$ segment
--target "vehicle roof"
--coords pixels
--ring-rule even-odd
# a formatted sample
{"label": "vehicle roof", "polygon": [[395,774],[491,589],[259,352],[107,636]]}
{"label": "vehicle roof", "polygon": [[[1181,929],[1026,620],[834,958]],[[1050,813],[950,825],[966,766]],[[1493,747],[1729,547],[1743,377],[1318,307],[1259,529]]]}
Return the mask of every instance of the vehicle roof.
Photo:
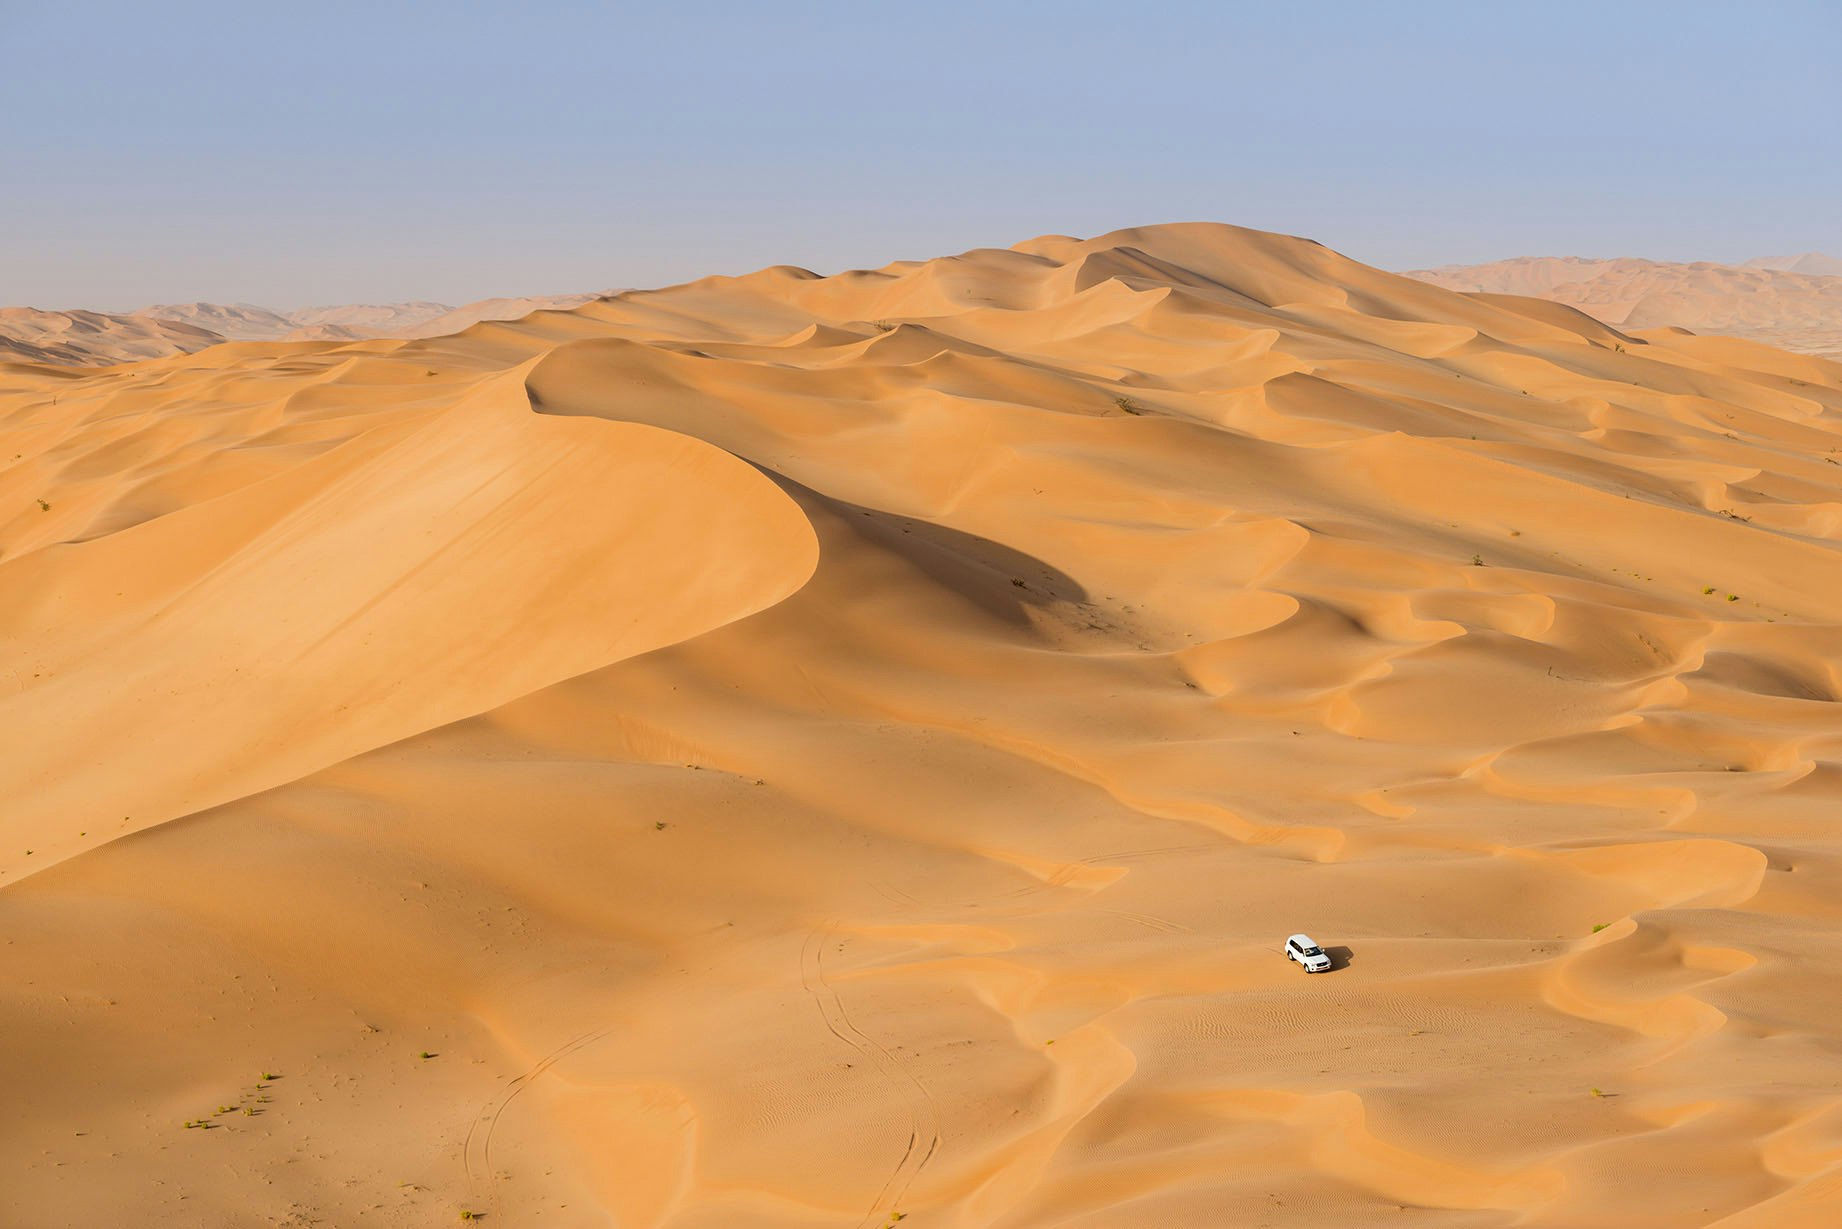
{"label": "vehicle roof", "polygon": [[1302,933],[1296,933],[1288,937],[1288,942],[1295,942],[1302,946],[1312,947],[1318,946],[1315,941],[1309,935]]}

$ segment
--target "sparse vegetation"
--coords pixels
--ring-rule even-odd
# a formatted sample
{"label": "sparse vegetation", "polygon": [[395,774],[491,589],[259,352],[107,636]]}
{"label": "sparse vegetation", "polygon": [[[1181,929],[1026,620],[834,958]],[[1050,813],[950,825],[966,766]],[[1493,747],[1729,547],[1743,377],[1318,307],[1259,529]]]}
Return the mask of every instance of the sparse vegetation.
{"label": "sparse vegetation", "polygon": [[1740,599],[1737,594],[1730,593],[1726,595],[1726,600],[1729,602],[1736,602]]}
{"label": "sparse vegetation", "polygon": [[1472,566],[1480,567],[1485,566],[1480,554],[1474,553],[1471,559]]}
{"label": "sparse vegetation", "polygon": [[669,825],[664,821],[656,821],[654,826],[655,830],[662,831],[666,829]]}
{"label": "sparse vegetation", "polygon": [[1715,591],[1714,586],[1704,586],[1701,592],[1705,595],[1712,595]]}
{"label": "sparse vegetation", "polygon": [[427,1051],[422,1051],[419,1055],[420,1059],[427,1060],[437,1056],[435,1053]]}
{"label": "sparse vegetation", "polygon": [[1606,923],[1594,924],[1592,928],[1592,933],[1598,933],[1610,925]]}
{"label": "sparse vegetation", "polygon": [[1137,416],[1144,413],[1143,409],[1136,404],[1129,396],[1116,396],[1114,402],[1117,407],[1126,413]]}
{"label": "sparse vegetation", "polygon": [[49,512],[51,505],[45,500],[41,498],[36,501],[42,512]]}

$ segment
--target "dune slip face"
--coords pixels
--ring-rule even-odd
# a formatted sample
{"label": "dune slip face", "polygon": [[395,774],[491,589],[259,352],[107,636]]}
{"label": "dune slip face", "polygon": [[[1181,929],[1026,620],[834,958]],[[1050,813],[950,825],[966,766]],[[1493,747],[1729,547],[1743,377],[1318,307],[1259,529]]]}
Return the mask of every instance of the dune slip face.
{"label": "dune slip face", "polygon": [[[1555,301],[1456,292],[1363,266],[1309,241],[1207,223],[1064,237],[824,277],[791,266],[614,296],[434,338],[239,342],[101,369],[0,362],[0,1145],[9,1225],[484,1224],[649,1227],[1555,1226],[1831,1226],[1842,1203],[1842,855],[1835,820],[1842,797],[1842,365],[1742,340],[1610,327]],[[1308,977],[1280,949],[1299,930],[1323,943],[1333,968]]]}

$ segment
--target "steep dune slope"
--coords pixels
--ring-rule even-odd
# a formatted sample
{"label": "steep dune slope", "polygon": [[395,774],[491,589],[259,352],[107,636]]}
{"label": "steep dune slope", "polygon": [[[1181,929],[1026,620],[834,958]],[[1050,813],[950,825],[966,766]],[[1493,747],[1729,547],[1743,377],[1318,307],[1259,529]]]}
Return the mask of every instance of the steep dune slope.
{"label": "steep dune slope", "polygon": [[[4,480],[10,488],[56,492],[0,532],[11,592],[0,625],[18,652],[0,710],[17,716],[13,752],[0,767],[0,795],[15,800],[3,823],[42,859],[60,855],[98,807],[125,818],[91,834],[92,842],[253,791],[608,662],[738,618],[794,589],[811,569],[811,537],[794,507],[746,465],[687,436],[644,428],[533,419],[518,370],[435,394],[396,383],[397,370],[358,359],[278,382],[261,370],[225,397],[208,429],[197,412],[124,415],[116,395],[66,395],[52,411],[21,417],[23,455]],[[343,403],[335,417],[300,412],[311,394]],[[141,373],[139,381],[185,385],[187,373]]]}
{"label": "steep dune slope", "polygon": [[[1453,292],[1367,268],[1302,239],[1184,224],[821,277],[788,267],[616,297],[428,341],[242,345],[100,373],[0,371],[0,625],[12,647],[0,886],[0,1142],[20,1223],[436,1223],[717,1226],[1828,1225],[1842,1168],[1836,851],[1842,366],[1738,340],[1617,331],[1559,304]],[[1329,944],[1338,970],[1307,980],[1276,950],[1299,927]]]}

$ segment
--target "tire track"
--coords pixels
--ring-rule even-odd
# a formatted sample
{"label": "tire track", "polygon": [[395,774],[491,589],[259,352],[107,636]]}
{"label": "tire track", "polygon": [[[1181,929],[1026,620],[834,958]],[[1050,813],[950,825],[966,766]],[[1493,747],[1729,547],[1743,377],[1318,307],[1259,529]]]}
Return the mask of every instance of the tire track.
{"label": "tire track", "polygon": [[498,1184],[494,1178],[491,1162],[493,1137],[502,1116],[516,1098],[557,1062],[606,1036],[612,1028],[602,1028],[581,1034],[553,1050],[527,1071],[513,1078],[502,1093],[486,1101],[470,1126],[463,1148],[463,1166],[469,1186],[477,1187],[483,1181],[490,1213],[496,1223],[502,1212]]}
{"label": "tire track", "polygon": [[1193,933],[1192,928],[1177,922],[1151,915],[1132,911],[1113,909],[1101,909],[1100,913],[1118,917],[1155,931],[1168,934]]}
{"label": "tire track", "polygon": [[935,1155],[941,1143],[939,1107],[930,1091],[895,1054],[855,1025],[837,992],[824,973],[825,950],[838,931],[829,923],[808,933],[802,945],[800,961],[801,984],[812,997],[829,1032],[877,1068],[879,1075],[902,1095],[908,1113],[910,1130],[903,1150],[857,1227],[867,1229],[899,1205],[910,1186]]}

